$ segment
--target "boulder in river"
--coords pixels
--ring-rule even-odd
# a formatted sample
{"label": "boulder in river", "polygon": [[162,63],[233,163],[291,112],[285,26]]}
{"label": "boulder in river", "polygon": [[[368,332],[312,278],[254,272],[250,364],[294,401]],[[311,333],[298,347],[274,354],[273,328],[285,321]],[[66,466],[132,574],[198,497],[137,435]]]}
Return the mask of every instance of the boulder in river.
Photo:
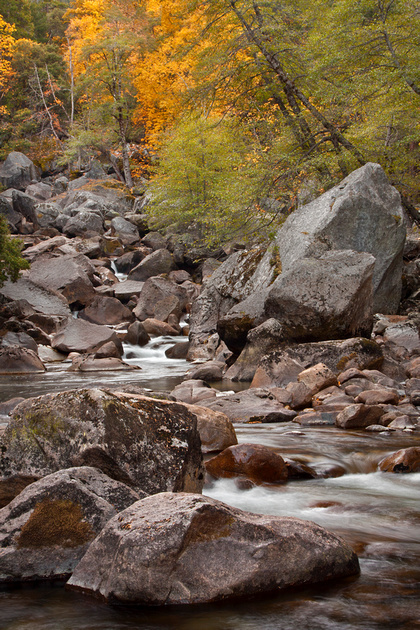
{"label": "boulder in river", "polygon": [[145,494],[136,492],[124,484],[114,480],[95,468],[81,467],[58,471],[29,485],[0,512],[0,583],[53,579],[70,575],[87,549],[90,543],[102,529],[110,518],[145,496]]}
{"label": "boulder in river", "polygon": [[0,374],[28,374],[41,373],[45,372],[45,367],[44,365],[36,353],[30,349],[14,345],[15,346],[0,347]]}
{"label": "boulder in river", "polygon": [[209,474],[216,478],[227,477],[243,476],[258,484],[265,483],[284,483],[288,477],[288,471],[285,462],[281,456],[271,449],[265,446],[256,444],[241,444],[228,447],[220,453],[206,462],[206,469]]}
{"label": "boulder in river", "polygon": [[175,264],[172,253],[165,249],[158,249],[147,256],[133,269],[129,273],[128,278],[131,280],[140,281],[144,281],[153,276],[157,276],[164,273],[168,273],[175,268]]}
{"label": "boulder in river", "polygon": [[106,326],[102,326],[82,320],[70,318],[58,333],[52,338],[51,345],[53,348],[61,352],[74,352],[87,353],[97,349],[101,346],[110,341],[114,341],[117,345],[122,345],[116,333],[116,332]]}
{"label": "boulder in river", "polygon": [[85,465],[97,467],[112,478],[149,493],[164,491],[183,491],[202,492],[203,478],[201,447],[196,418],[184,405],[128,394],[117,394],[98,389],[83,389],[41,396],[26,400],[15,408],[1,441],[2,455],[0,462],[0,474],[7,477],[19,473],[43,476],[61,469],[77,465]]}
{"label": "boulder in river", "polygon": [[197,604],[232,598],[245,597],[299,585],[311,584],[358,574],[359,568],[357,557],[344,541],[316,524],[293,518],[258,515],[245,512],[209,498],[197,495],[163,493],[145,499],[132,505],[110,521],[92,544],[67,584],[71,588],[95,594],[110,602],[131,603],[150,605]]}
{"label": "boulder in river", "polygon": [[411,448],[402,449],[387,456],[379,462],[379,469],[384,472],[403,473],[409,473],[420,472],[420,447],[409,447]]}

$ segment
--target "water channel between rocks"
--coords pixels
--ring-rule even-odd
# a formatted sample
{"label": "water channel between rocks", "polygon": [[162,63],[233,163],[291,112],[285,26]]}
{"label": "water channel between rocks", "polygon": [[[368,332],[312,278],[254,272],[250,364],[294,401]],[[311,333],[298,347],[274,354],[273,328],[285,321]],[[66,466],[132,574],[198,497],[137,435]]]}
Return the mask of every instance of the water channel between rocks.
{"label": "water channel between rocks", "polygon": [[[0,630],[197,630],[309,630],[360,629],[367,630],[398,629],[411,630],[420,627],[420,474],[395,475],[377,472],[377,463],[387,454],[404,447],[420,445],[420,436],[397,432],[390,435],[338,430],[333,427],[301,427],[292,423],[285,424],[235,425],[239,441],[265,444],[283,455],[309,464],[320,470],[339,463],[346,471],[346,475],[336,478],[295,481],[282,486],[265,486],[242,490],[231,480],[219,481],[205,487],[204,493],[247,511],[297,517],[314,521],[344,537],[359,554],[362,572],[359,578],[242,601],[189,608],[147,609],[137,607],[109,606],[98,601],[63,589],[62,585],[13,587],[0,590]],[[125,347],[127,361],[143,368],[135,371],[81,373],[63,371],[63,364],[52,364],[44,375],[0,377],[0,402],[16,396],[30,397],[49,392],[85,387],[135,384],[156,391],[170,391],[181,379],[190,365],[182,360],[170,360],[165,357],[165,349],[182,338],[156,338],[144,349]]]}

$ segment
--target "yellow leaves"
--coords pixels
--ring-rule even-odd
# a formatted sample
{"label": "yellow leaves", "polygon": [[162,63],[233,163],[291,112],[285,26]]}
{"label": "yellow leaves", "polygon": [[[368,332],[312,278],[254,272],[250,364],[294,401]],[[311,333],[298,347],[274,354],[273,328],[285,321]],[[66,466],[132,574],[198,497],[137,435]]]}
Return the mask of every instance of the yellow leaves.
{"label": "yellow leaves", "polygon": [[[2,16],[0,14],[0,101],[7,90],[8,83],[13,74],[11,63],[12,56],[15,44],[13,36],[16,27],[5,22]],[[0,113],[4,114],[7,110],[2,105]]]}

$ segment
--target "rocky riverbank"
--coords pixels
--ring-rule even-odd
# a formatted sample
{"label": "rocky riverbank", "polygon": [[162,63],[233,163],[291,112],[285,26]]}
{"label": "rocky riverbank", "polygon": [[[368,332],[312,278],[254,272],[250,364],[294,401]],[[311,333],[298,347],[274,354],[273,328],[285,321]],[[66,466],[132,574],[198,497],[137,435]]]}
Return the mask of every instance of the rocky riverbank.
{"label": "rocky riverbank", "polygon": [[[369,164],[350,175],[343,183],[288,218],[271,245],[213,251],[193,242],[191,234],[164,236],[147,230],[146,195],[132,196],[98,167],[71,183],[63,177],[41,181],[31,163],[22,154],[12,154],[0,169],[0,181],[9,188],[0,195],[0,210],[8,220],[11,231],[25,241],[24,255],[32,265],[16,283],[6,283],[2,288],[0,374],[40,374],[50,362],[71,361],[71,372],[133,370],[123,359],[123,343],[144,346],[152,336],[190,334],[168,354],[193,362],[183,382],[161,400],[132,391],[89,390],[8,402],[2,410],[12,416],[2,438],[0,466],[4,509],[0,510],[0,570],[2,582],[69,575],[106,522],[85,512],[85,500],[56,489],[55,474],[65,475],[64,489],[75,483],[75,466],[87,471],[89,485],[98,471],[137,494],[134,513],[109,522],[112,536],[137,522],[130,546],[137,549],[144,504],[140,493],[156,496],[152,513],[165,513],[168,498],[157,491],[200,493],[203,481],[202,452],[222,452],[207,463],[208,474],[217,477],[234,476],[249,484],[284,483],[289,479],[317,477],[319,472],[252,444],[237,446],[232,422],[289,422],[304,426],[334,425],[342,429],[418,434],[420,410],[419,262],[420,240],[412,233],[406,238],[406,222],[397,192],[389,185],[380,166]],[[156,600],[136,589],[134,600],[152,604],[206,601],[304,583],[357,572],[357,563],[346,547],[332,541],[329,550],[338,544],[327,566],[320,567],[314,550],[306,575],[257,577],[252,568],[248,582],[222,584],[219,591],[198,586],[198,595],[185,577],[190,570],[179,562],[186,549],[182,545],[173,558],[175,583],[165,585]],[[212,513],[207,526],[193,517],[180,537],[188,539],[192,551],[214,556],[217,574],[221,567],[216,541],[244,540],[239,516],[218,507],[203,507],[194,494],[176,504],[182,523],[195,510]],[[45,533],[60,513],[65,528],[53,544],[63,549],[77,549],[77,553],[62,551],[55,569],[38,562],[41,548],[52,546]],[[420,471],[420,448],[409,448],[380,463],[381,469],[396,472]],[[116,587],[104,588],[103,578],[78,576],[73,583],[111,599]],[[208,385],[219,381],[249,383],[243,392],[221,394]],[[162,517],[152,524],[165,534],[162,550],[172,541],[171,521]],[[73,541],[64,523],[73,518],[79,538]],[[10,569],[17,557],[19,566],[34,565],[33,573]],[[166,568],[153,564],[153,579]],[[337,468],[322,475],[341,475]],[[115,273],[127,276],[121,283]]]}

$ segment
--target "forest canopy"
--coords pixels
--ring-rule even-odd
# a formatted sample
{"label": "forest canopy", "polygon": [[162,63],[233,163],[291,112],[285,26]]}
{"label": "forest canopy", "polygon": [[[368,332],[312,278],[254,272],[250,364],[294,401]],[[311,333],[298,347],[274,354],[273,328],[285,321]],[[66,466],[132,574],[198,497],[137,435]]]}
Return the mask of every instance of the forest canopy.
{"label": "forest canopy", "polygon": [[44,171],[65,166],[78,173],[95,157],[112,166],[116,176],[130,188],[147,184],[151,201],[148,209],[157,227],[201,225],[212,240],[246,237],[257,232],[263,238],[297,206],[335,184],[355,168],[369,161],[379,162],[410,205],[419,203],[420,81],[420,8],[418,0],[311,0],[100,0],[0,0],[0,160],[12,150],[25,151]]}

